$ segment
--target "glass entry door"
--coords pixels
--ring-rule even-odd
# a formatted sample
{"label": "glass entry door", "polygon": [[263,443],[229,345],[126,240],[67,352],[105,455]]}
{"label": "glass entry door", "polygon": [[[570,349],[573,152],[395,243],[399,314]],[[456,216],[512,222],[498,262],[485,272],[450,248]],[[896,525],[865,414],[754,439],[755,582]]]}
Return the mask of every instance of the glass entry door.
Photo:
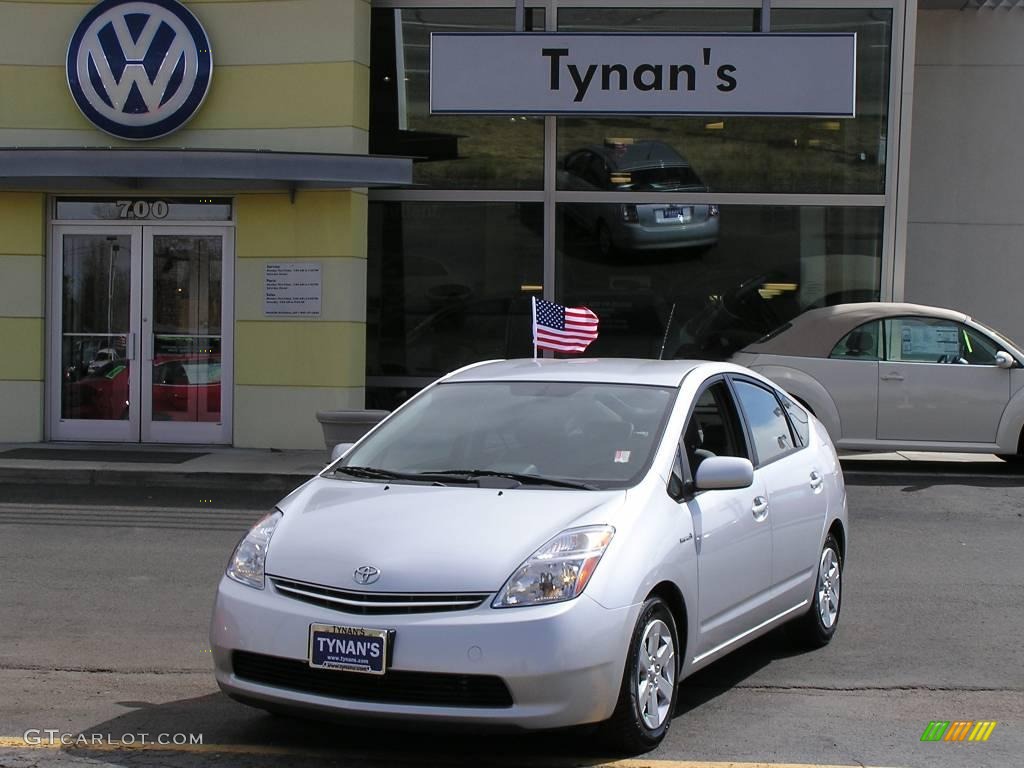
{"label": "glass entry door", "polygon": [[56,309],[53,326],[56,338],[50,337],[50,390],[51,438],[59,440],[138,441],[140,424],[138,330],[141,324],[141,227],[80,228],[56,227],[54,237],[54,278],[50,306]]}
{"label": "glass entry door", "polygon": [[224,413],[230,413],[230,382],[225,383],[225,360],[231,360],[223,332],[225,282],[224,277],[226,236],[224,229],[165,230],[147,227],[144,244],[143,271],[144,296],[142,353],[147,363],[142,370],[143,407],[141,439],[145,442],[177,442],[208,443],[231,442]]}
{"label": "glass entry door", "polygon": [[57,226],[54,231],[54,306],[60,307],[60,317],[54,319],[54,332],[60,337],[51,344],[51,435],[52,439],[171,443],[231,443],[231,298],[232,230],[220,227],[127,226],[98,228]]}

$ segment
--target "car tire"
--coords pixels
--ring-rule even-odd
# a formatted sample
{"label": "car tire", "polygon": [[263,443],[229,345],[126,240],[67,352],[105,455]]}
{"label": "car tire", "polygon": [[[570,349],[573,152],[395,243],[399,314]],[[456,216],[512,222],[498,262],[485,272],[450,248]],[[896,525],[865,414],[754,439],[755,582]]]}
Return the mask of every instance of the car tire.
{"label": "car tire", "polygon": [[[667,604],[660,597],[651,597],[644,603],[630,639],[620,691],[614,712],[601,729],[607,746],[616,752],[635,754],[650,751],[660,744],[670,727],[678,696],[678,673],[681,666],[681,653],[675,621]],[[655,686],[649,697],[644,694]]]}
{"label": "car tire", "polygon": [[841,552],[836,538],[830,533],[826,538],[818,562],[814,593],[809,610],[802,616],[787,627],[794,642],[801,647],[810,649],[823,647],[830,642],[837,629],[840,616],[842,593],[842,570],[843,566]]}

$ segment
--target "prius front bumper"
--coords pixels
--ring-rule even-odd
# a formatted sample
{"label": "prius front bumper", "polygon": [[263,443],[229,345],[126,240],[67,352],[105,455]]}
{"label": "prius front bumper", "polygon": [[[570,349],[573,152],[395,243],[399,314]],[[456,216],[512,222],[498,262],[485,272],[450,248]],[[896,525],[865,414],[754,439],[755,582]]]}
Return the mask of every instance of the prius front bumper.
{"label": "prius front bumper", "polygon": [[[486,724],[531,729],[554,728],[601,721],[610,717],[618,697],[629,640],[641,605],[609,611],[585,595],[557,605],[493,610],[488,601],[472,610],[394,615],[359,615],[323,608],[280,594],[269,582],[263,591],[250,588],[223,577],[219,586],[210,632],[216,678],[223,692],[245,703],[311,711],[315,713],[445,723]],[[378,701],[370,675],[308,668],[309,625],[316,623],[393,630],[394,640],[388,673],[428,673],[417,677],[444,680],[446,692],[461,688],[457,676],[497,678],[508,689],[510,704],[453,703],[449,694],[443,702]],[[324,692],[320,675],[359,676],[358,697]],[[272,676],[252,673],[252,658],[279,670]],[[346,688],[351,678],[340,680]]]}

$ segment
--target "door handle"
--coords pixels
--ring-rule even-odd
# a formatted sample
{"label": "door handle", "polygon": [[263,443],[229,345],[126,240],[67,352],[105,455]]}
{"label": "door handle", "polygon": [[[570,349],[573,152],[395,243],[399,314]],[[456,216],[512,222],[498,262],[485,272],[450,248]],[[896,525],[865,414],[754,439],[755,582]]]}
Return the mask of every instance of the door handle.
{"label": "door handle", "polygon": [[810,473],[810,486],[814,491],[818,491],[822,488],[823,484],[823,478],[820,473],[815,470]]}
{"label": "door handle", "polygon": [[898,381],[896,382],[904,381],[904,376],[898,373],[892,372],[894,373],[885,374],[880,377],[882,381]]}
{"label": "door handle", "polygon": [[756,496],[753,502],[752,509],[752,513],[755,520],[760,522],[766,518],[768,509],[768,499],[762,496]]}
{"label": "door handle", "polygon": [[135,361],[136,357],[136,351],[135,347],[136,333],[128,333],[126,340],[126,359],[129,361]]}

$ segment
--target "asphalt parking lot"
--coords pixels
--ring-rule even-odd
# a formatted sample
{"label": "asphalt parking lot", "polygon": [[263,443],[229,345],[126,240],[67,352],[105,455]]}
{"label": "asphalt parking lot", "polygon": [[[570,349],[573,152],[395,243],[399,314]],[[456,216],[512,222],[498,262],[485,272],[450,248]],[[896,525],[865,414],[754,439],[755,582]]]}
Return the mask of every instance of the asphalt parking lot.
{"label": "asphalt parking lot", "polygon": [[[0,487],[0,555],[4,584],[0,592],[0,766],[399,765],[611,765],[590,731],[505,735],[388,729],[280,719],[229,701],[216,691],[206,636],[214,585],[239,534],[276,498],[277,491],[219,493],[211,502],[198,501],[194,488],[163,492],[98,489],[70,492],[6,485]],[[1019,607],[1024,604],[1024,475],[1006,464],[901,464],[861,461],[847,463],[851,527],[841,628],[833,644],[818,652],[796,652],[782,632],[774,632],[687,680],[672,730],[660,749],[615,764],[659,768],[717,765],[1017,766],[1024,751],[1024,619]],[[986,742],[921,741],[931,721],[996,722]]]}

